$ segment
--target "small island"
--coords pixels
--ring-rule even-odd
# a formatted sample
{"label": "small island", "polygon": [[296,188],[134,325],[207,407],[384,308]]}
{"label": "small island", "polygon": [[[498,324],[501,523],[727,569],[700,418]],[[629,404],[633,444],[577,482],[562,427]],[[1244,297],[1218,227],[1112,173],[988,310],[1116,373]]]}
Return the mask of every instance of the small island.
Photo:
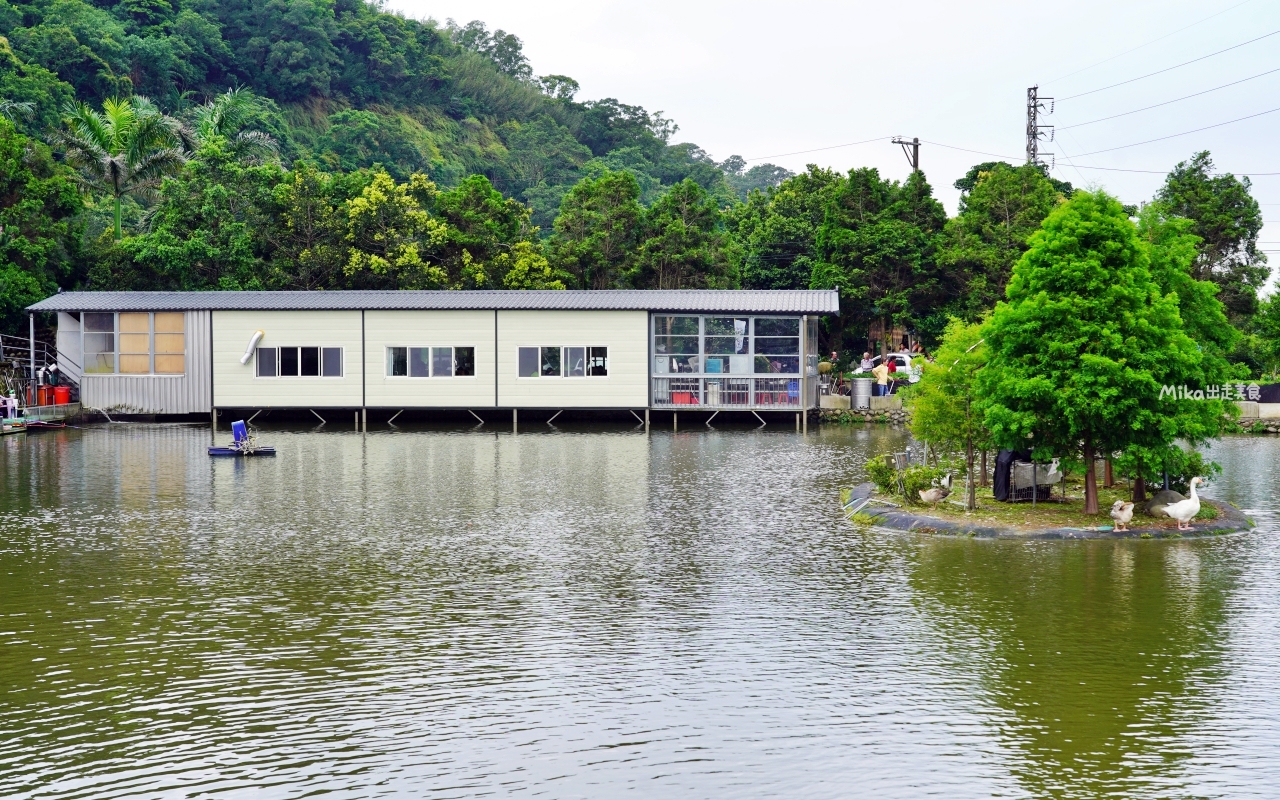
{"label": "small island", "polygon": [[[865,465],[868,482],[842,497],[846,515],[862,523],[924,532],[1022,538],[1182,538],[1251,529],[1251,521],[1229,503],[1199,498],[1195,488],[1222,470],[1201,452],[1203,445],[1239,429],[1232,381],[1242,373],[1229,357],[1238,339],[1212,286],[1197,279],[1194,269],[1195,248],[1182,223],[1165,209],[1150,205],[1137,215],[1103,192],[1074,193],[1050,212],[1014,266],[1002,301],[975,320],[949,319],[932,362],[925,362],[919,381],[900,392],[915,442],[903,452],[873,457]],[[987,453],[998,453],[990,487]],[[1148,505],[1148,491],[1163,486]]]}
{"label": "small island", "polygon": [[[1191,531],[1177,531],[1175,520],[1165,517],[1152,517],[1137,508],[1126,530],[1117,531],[1108,515],[1084,514],[1083,479],[1078,476],[1065,482],[1066,495],[1057,487],[1050,499],[1036,502],[998,502],[989,487],[976,488],[977,509],[966,512],[959,492],[936,504],[903,504],[903,497],[876,492],[863,508],[845,515],[856,525],[881,527],[934,535],[1016,539],[1180,539],[1222,535],[1250,530],[1255,525],[1242,511],[1224,501],[1201,498],[1201,510],[1192,521]],[[1116,500],[1129,500],[1132,491],[1122,483],[1109,488],[1098,488],[1099,502],[1109,508]],[[852,490],[843,490],[840,497],[843,508],[849,508]]]}

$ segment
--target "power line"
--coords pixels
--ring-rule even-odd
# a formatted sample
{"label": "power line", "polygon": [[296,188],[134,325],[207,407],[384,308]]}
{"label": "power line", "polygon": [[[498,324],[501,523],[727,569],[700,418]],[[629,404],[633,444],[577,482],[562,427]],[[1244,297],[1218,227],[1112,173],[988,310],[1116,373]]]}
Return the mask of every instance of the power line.
{"label": "power line", "polygon": [[1253,76],[1182,97],[1141,108],[1081,123],[1063,126],[1058,126],[1057,130],[1065,130],[1084,126],[1133,114],[1167,105],[1209,93],[1245,82],[1280,71],[1280,67]]}
{"label": "power line", "polygon": [[873,142],[885,140],[892,137],[887,136],[883,136],[856,142],[843,144],[787,153],[770,155],[759,157],[744,159],[745,162],[758,161],[771,158],[777,158],[841,148],[865,144]]}
{"label": "power line", "polygon": [[1106,63],[1165,39],[1235,9],[1253,0],[1244,0],[1244,1],[1163,36],[1157,38],[1113,56],[1046,82],[1052,84],[1058,81],[1075,75]]}
{"label": "power line", "polygon": [[921,142],[924,143],[949,149],[1006,159],[1012,161],[1019,161],[1022,157],[1018,157],[975,150],[959,147],[922,139]]}
{"label": "power line", "polygon": [[1272,109],[1243,117],[1179,133],[1125,145],[1093,151],[1081,154],[1082,157],[1153,143],[1183,136],[1227,125],[1280,111],[1280,107]]}
{"label": "power line", "polygon": [[1137,77],[1099,88],[1067,97],[1061,98],[1063,102],[1121,86],[1192,64],[1270,37],[1280,34],[1280,29],[1267,34],[1204,56]]}

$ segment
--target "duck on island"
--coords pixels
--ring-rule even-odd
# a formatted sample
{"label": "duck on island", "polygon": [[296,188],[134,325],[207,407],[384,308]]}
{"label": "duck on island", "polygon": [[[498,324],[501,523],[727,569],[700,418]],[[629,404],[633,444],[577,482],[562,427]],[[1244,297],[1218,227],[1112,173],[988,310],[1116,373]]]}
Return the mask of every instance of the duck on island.
{"label": "duck on island", "polygon": [[935,479],[935,485],[928,489],[919,491],[919,496],[924,503],[931,504],[935,504],[946,498],[951,492],[952,475],[948,473],[939,481]]}
{"label": "duck on island", "polygon": [[1191,530],[1190,521],[1200,512],[1201,504],[1196,492],[1196,486],[1204,481],[1198,477],[1192,477],[1189,482],[1189,496],[1185,499],[1178,502],[1168,504],[1163,508],[1163,512],[1177,521],[1177,530]]}
{"label": "duck on island", "polygon": [[1133,516],[1134,508],[1135,503],[1118,499],[1113,505],[1110,514],[1111,518],[1115,521],[1115,531],[1119,532],[1128,530],[1127,527]]}

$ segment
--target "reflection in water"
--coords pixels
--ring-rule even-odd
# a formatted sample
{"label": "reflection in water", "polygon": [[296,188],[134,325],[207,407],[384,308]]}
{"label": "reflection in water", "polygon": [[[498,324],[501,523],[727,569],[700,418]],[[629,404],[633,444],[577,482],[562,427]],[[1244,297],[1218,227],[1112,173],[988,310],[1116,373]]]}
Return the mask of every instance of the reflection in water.
{"label": "reflection in water", "polygon": [[1167,797],[1186,788],[1187,732],[1211,722],[1214,710],[1205,694],[1221,687],[1224,676],[1222,657],[1230,579],[1220,570],[1202,582],[1199,565],[1207,550],[1199,543],[1175,543],[1154,547],[1145,541],[1086,542],[1066,547],[1054,542],[992,547],[990,542],[939,542],[923,549],[913,580],[923,612],[937,624],[948,646],[965,650],[988,701],[1001,711],[991,721],[1011,750],[1021,755],[1013,770],[1022,785],[1035,796],[1095,798],[1121,788],[1126,796]]}
{"label": "reflection in water", "polygon": [[623,794],[732,797],[1267,796],[1280,779],[1273,748],[1280,739],[1280,638],[1274,610],[1279,593],[1270,483],[1239,474],[1280,458],[1274,440],[1228,440],[1215,453],[1228,472],[1210,491],[1257,510],[1265,532],[1210,541],[1030,543],[939,539],[849,527],[839,519],[834,493],[860,478],[868,455],[903,449],[903,435],[884,429],[822,429],[805,438],[784,429],[643,433],[612,428],[501,434],[426,430],[371,434],[270,432],[277,459],[209,460],[207,428],[130,425],[40,433],[0,441],[0,783],[17,798],[184,797],[216,793],[259,797],[478,796],[530,791],[565,798]]}

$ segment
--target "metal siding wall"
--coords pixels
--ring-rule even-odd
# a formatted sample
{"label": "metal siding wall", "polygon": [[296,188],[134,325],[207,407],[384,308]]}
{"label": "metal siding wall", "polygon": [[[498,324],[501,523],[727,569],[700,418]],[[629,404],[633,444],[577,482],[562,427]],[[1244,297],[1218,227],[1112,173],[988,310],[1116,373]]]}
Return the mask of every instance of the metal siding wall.
{"label": "metal siding wall", "polygon": [[182,376],[120,375],[85,375],[81,383],[82,404],[87,408],[120,413],[165,414],[206,413],[211,409],[210,311],[190,311],[185,313],[186,355],[186,374]]}

